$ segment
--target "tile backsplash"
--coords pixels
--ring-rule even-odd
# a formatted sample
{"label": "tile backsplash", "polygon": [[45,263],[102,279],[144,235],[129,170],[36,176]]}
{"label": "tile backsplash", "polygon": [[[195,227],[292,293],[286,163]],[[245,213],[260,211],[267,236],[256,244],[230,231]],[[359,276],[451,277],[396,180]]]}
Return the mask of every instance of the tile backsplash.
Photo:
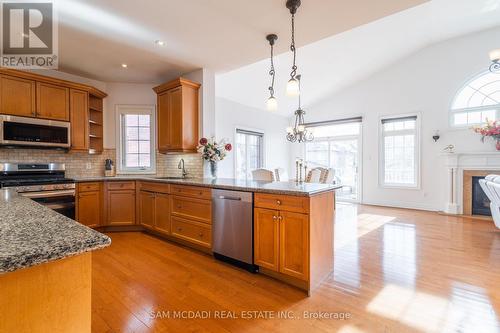
{"label": "tile backsplash", "polygon": [[[66,164],[66,177],[95,177],[104,175],[104,169],[105,159],[111,159],[116,162],[116,149],[105,149],[103,153],[93,155],[83,152],[70,152],[66,153],[61,151],[53,150],[25,149],[8,149],[4,148],[0,150],[0,163],[11,162],[38,162],[45,163],[50,162]],[[181,158],[185,159],[185,166],[188,172],[188,177],[203,177],[203,162],[198,154],[173,154],[171,155],[157,154],[157,176],[176,176],[181,175],[181,171],[177,167]]]}

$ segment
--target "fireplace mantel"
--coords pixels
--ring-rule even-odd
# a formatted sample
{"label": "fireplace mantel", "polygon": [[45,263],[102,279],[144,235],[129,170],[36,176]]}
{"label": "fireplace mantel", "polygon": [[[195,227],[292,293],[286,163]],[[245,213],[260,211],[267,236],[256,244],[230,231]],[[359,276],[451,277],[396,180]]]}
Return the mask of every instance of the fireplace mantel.
{"label": "fireplace mantel", "polygon": [[498,172],[500,171],[500,152],[496,151],[488,151],[486,152],[458,152],[441,154],[445,159],[445,164],[448,170],[447,189],[447,200],[445,208],[445,212],[451,214],[464,214],[463,200],[464,172],[466,170],[472,171],[476,170]]}

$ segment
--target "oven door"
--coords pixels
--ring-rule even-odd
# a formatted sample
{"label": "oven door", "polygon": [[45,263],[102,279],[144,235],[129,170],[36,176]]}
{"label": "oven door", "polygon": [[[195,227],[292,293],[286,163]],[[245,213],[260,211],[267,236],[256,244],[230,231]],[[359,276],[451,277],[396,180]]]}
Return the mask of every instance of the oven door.
{"label": "oven door", "polygon": [[33,147],[35,146],[53,148],[70,148],[70,122],[55,121],[39,119],[4,115],[0,115],[0,144],[4,146],[28,146]]}
{"label": "oven door", "polygon": [[71,189],[71,190],[40,191],[38,192],[29,192],[19,193],[20,195],[31,199],[59,213],[72,219],[75,219],[75,190]]}

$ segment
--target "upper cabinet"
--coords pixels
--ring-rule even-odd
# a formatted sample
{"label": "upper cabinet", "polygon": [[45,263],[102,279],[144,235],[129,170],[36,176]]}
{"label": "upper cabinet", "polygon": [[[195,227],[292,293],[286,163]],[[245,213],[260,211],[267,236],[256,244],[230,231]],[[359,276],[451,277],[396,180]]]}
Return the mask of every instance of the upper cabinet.
{"label": "upper cabinet", "polygon": [[195,152],[199,137],[199,92],[200,84],[194,82],[183,78],[180,78],[161,85],[157,87],[153,88],[158,97],[157,103],[158,107],[157,121],[158,149],[160,153],[179,152]]}
{"label": "upper cabinet", "polygon": [[58,79],[24,71],[0,68],[0,114],[46,119],[49,120],[66,121],[71,123],[71,151],[87,151],[91,153],[99,153],[103,151],[103,100],[107,94],[93,87],[83,84]]}
{"label": "upper cabinet", "polygon": [[36,116],[36,102],[35,95],[36,86],[35,81],[15,77],[6,75],[0,75],[0,113],[4,114],[28,117],[32,117]]}

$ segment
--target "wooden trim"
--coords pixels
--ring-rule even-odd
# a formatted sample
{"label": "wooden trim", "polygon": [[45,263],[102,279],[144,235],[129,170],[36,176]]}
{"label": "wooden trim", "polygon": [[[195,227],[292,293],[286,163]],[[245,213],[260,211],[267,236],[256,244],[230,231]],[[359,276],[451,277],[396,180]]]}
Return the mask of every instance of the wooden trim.
{"label": "wooden trim", "polygon": [[176,87],[183,86],[189,86],[195,88],[200,88],[201,84],[198,83],[181,77],[179,78],[178,78],[162,84],[152,89],[158,94]]}
{"label": "wooden trim", "polygon": [[5,68],[0,68],[0,74],[4,74],[16,77],[21,78],[47,83],[58,85],[62,85],[66,87],[71,88],[87,91],[91,95],[101,98],[105,98],[107,95],[106,93],[92,86],[80,83],[77,83],[69,81],[51,77],[42,75],[35,73]]}

